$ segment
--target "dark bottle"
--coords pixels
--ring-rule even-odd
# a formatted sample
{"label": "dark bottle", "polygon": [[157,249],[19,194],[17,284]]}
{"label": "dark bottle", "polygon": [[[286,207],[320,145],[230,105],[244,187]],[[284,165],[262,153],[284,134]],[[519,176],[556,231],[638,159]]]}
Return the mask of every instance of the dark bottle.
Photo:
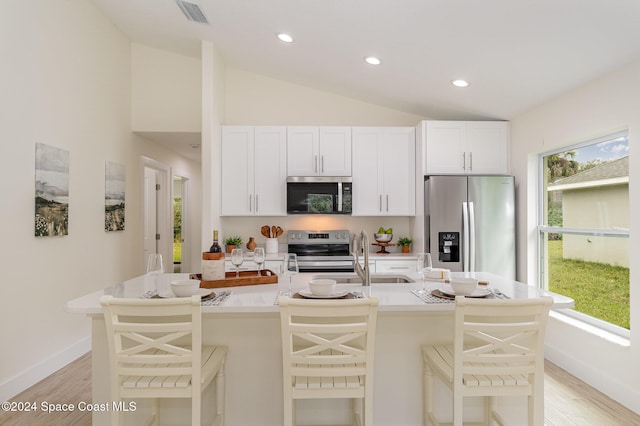
{"label": "dark bottle", "polygon": [[218,231],[214,229],[213,234],[213,243],[209,250],[209,252],[214,253],[218,253],[222,252],[221,246],[219,245],[218,240]]}

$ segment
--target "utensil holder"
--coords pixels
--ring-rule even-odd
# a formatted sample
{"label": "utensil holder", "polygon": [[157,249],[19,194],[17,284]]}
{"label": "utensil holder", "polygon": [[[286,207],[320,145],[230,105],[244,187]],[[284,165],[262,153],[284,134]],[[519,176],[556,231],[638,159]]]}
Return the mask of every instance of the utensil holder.
{"label": "utensil holder", "polygon": [[268,238],[266,239],[265,252],[268,254],[274,254],[278,253],[278,239],[276,238]]}

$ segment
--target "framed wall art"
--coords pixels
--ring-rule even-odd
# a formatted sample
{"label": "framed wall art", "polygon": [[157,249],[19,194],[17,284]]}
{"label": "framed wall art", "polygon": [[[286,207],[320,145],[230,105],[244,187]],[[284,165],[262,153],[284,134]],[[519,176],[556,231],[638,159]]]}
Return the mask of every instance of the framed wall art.
{"label": "framed wall art", "polygon": [[125,229],[125,185],[126,169],[124,165],[107,161],[105,164],[105,232],[116,231],[120,231]]}
{"label": "framed wall art", "polygon": [[35,162],[35,237],[68,235],[69,189],[69,152],[55,147],[40,143],[36,143]]}

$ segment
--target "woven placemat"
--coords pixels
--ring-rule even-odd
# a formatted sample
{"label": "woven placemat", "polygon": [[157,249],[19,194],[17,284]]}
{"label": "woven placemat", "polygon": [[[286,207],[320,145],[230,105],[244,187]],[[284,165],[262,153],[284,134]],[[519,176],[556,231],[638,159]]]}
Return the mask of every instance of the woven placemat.
{"label": "woven placemat", "polygon": [[412,290],[410,292],[419,298],[426,303],[455,303],[455,298],[444,294],[440,292],[440,291],[436,289],[431,292],[421,293],[417,290]]}

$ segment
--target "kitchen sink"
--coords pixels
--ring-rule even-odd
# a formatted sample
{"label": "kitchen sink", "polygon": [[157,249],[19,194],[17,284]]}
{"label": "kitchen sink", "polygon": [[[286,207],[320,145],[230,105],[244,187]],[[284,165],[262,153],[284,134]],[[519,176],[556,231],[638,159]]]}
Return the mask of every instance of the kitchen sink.
{"label": "kitchen sink", "polygon": [[[416,282],[405,275],[377,274],[371,274],[370,279],[372,284],[387,283],[411,283]],[[362,284],[362,279],[356,275],[321,275],[313,276],[312,279],[319,278],[326,278],[335,279],[338,284]]]}

